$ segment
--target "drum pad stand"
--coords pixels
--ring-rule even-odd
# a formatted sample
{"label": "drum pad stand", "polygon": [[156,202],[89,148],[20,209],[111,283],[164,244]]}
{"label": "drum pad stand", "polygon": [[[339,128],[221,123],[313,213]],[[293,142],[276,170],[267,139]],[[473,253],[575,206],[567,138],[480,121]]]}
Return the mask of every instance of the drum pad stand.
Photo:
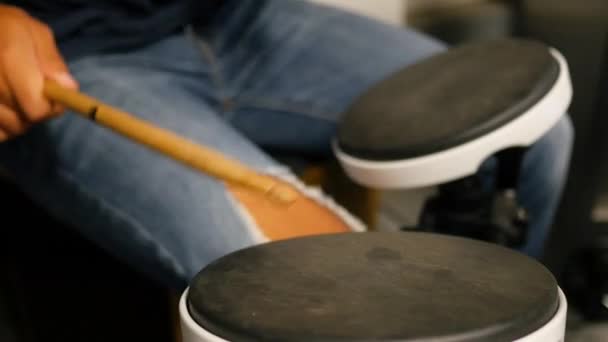
{"label": "drum pad stand", "polygon": [[520,248],[525,242],[528,229],[528,216],[526,211],[518,202],[516,196],[516,189],[525,148],[512,148],[499,152],[495,157],[497,164],[493,179],[488,180],[481,174],[477,174],[444,184],[438,186],[438,193],[426,201],[421,212],[418,229],[438,233],[467,237],[494,243],[513,248]]}

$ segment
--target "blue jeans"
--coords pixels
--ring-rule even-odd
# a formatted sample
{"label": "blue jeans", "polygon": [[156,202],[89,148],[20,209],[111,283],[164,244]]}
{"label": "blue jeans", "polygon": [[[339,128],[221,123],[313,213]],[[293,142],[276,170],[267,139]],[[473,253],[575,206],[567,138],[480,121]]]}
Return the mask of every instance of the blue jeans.
{"label": "blue jeans", "polygon": [[[272,152],[314,157],[331,156],[330,143],[339,115],[350,102],[374,83],[403,67],[444,50],[441,44],[413,31],[393,28],[374,21],[302,1],[232,1],[208,25],[189,28],[152,45],[110,54],[89,56],[68,61],[84,92],[233,157],[261,171],[289,176],[286,168],[269,156]],[[264,240],[223,185],[75,115],[68,114],[33,128],[27,135],[0,146],[0,161],[29,195],[56,216],[70,223],[84,235],[123,260],[165,284],[181,288],[206,264],[227,253]],[[526,252],[537,257],[547,235],[564,182],[572,141],[572,128],[565,116],[548,134],[534,145],[526,155],[519,190],[521,200],[531,213],[532,227]]]}

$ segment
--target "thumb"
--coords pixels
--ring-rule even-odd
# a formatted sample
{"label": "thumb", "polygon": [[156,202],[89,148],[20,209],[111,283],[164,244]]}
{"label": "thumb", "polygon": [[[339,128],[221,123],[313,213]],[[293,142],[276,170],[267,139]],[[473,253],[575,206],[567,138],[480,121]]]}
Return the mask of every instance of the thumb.
{"label": "thumb", "polygon": [[[43,75],[48,79],[50,79],[67,88],[74,89],[78,89],[78,83],[69,72],[65,62],[57,46],[52,30],[47,26],[42,23],[32,19],[30,29],[35,46],[38,62]],[[64,111],[63,107],[53,102],[52,107],[53,114],[58,114]]]}

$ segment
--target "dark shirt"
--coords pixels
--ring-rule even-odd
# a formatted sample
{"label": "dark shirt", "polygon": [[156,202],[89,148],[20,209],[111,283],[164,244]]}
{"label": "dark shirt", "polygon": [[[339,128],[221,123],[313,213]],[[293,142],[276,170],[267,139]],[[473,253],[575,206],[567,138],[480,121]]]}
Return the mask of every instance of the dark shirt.
{"label": "dark shirt", "polygon": [[94,53],[101,53],[109,51],[118,51],[144,45],[158,40],[182,29],[197,18],[209,14],[220,1],[198,0],[0,0],[0,3],[15,5],[25,10],[33,16],[48,24],[53,30],[63,53],[68,57],[74,57]]}

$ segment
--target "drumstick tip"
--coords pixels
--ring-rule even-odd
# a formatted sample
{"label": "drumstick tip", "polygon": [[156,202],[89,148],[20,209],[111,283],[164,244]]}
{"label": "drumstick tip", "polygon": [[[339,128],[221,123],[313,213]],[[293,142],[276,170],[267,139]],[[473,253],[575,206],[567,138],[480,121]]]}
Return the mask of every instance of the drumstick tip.
{"label": "drumstick tip", "polygon": [[285,205],[289,205],[293,204],[297,200],[298,194],[296,191],[286,186],[280,185],[275,185],[267,192],[267,196],[272,200],[279,203]]}

